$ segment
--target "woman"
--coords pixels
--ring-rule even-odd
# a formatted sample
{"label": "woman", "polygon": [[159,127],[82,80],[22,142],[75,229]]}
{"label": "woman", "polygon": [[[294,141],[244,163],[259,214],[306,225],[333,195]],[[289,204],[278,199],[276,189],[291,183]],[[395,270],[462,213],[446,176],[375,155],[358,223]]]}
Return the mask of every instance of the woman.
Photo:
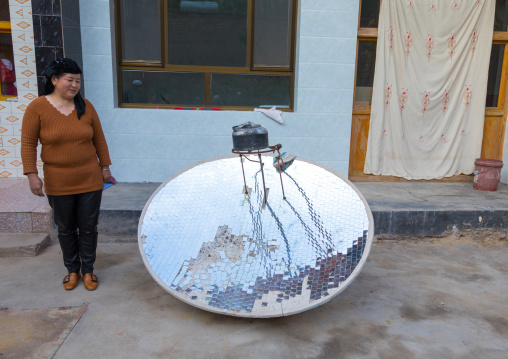
{"label": "woman", "polygon": [[104,182],[109,182],[111,177],[109,166],[111,162],[106,142],[97,113],[90,102],[82,98],[79,92],[80,88],[81,70],[75,61],[67,58],[54,60],[43,74],[46,78],[44,95],[36,99],[27,107],[23,120],[21,153],[25,176],[27,175],[32,193],[44,197],[42,180],[38,177],[36,162],[36,150],[39,139],[42,146],[41,158],[44,163],[44,190],[53,211],[64,262],[68,272],[63,281],[64,289],[69,290],[75,289],[81,274],[86,290],[96,290],[98,283],[97,276],[93,274],[97,243],[97,225]]}

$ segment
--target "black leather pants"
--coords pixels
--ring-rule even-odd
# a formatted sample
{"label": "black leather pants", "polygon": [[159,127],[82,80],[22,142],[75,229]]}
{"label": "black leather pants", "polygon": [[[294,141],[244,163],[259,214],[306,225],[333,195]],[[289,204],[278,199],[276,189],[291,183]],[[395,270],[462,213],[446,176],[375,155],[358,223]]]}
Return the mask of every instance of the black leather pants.
{"label": "black leather pants", "polygon": [[64,264],[70,273],[78,273],[81,271],[82,275],[93,272],[96,257],[97,239],[98,232],[97,231],[98,220],[102,195],[102,190],[97,191],[70,195],[54,196],[48,195],[48,201],[54,213],[54,219],[55,223],[58,227],[58,236],[63,255]]}

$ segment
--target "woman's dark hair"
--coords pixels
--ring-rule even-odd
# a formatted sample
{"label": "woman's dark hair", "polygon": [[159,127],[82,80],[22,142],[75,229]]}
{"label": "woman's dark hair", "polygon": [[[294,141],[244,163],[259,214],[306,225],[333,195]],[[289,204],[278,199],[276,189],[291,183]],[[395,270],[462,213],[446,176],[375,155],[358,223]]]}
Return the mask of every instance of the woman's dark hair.
{"label": "woman's dark hair", "polygon": [[[45,77],[44,91],[44,95],[52,94],[55,88],[51,80],[54,75],[57,79],[61,78],[65,74],[81,74],[82,71],[78,64],[73,60],[69,58],[60,58],[55,60],[47,67],[43,73]],[[78,118],[79,120],[85,109],[85,103],[79,92],[78,92],[74,98],[74,102],[76,107]]]}

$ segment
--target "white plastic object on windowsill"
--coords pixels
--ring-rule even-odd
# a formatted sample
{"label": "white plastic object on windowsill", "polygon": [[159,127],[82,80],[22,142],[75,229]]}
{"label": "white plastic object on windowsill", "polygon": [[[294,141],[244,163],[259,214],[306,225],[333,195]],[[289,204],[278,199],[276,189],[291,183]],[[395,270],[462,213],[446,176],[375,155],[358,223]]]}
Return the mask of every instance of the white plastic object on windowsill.
{"label": "white plastic object on windowsill", "polygon": [[282,115],[282,111],[276,109],[276,106],[275,106],[271,108],[267,110],[268,109],[255,108],[254,111],[256,112],[260,112],[262,113],[273,120],[281,124],[283,124],[283,120],[281,116]]}

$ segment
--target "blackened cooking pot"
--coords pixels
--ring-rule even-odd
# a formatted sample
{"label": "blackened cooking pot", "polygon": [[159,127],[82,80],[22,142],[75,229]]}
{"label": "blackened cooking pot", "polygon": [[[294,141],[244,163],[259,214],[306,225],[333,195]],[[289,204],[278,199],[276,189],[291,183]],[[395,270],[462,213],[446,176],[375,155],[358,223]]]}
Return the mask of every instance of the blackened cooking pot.
{"label": "blackened cooking pot", "polygon": [[249,122],[233,127],[233,149],[239,151],[250,151],[263,149],[268,147],[268,131],[263,127],[261,125]]}

